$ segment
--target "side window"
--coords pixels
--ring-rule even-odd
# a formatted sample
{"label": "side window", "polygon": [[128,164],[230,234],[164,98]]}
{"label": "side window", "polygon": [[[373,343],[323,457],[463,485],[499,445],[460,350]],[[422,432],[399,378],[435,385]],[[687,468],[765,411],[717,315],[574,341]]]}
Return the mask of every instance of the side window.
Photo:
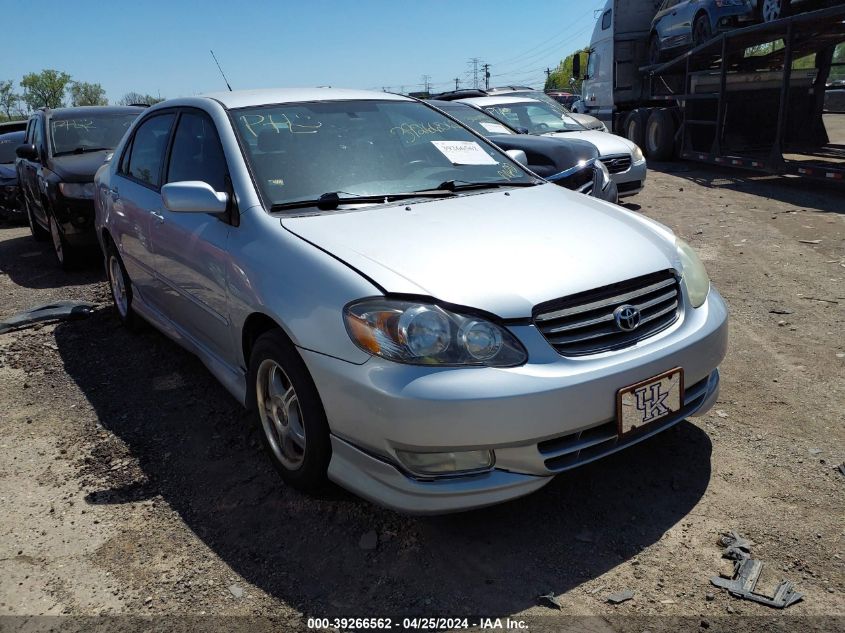
{"label": "side window", "polygon": [[605,11],[602,17],[602,27],[601,25],[602,30],[606,30],[611,26],[612,14],[612,9]]}
{"label": "side window", "polygon": [[40,116],[35,119],[32,142],[33,143],[40,155],[43,142],[43,126],[42,119]]}
{"label": "side window", "polygon": [[217,191],[227,191],[227,181],[228,169],[220,141],[213,123],[208,116],[194,112],[184,112],[178,122],[171,151],[166,182],[191,181],[204,181]]}
{"label": "side window", "polygon": [[156,188],[161,186],[161,170],[169,134],[175,115],[171,113],[160,115],[154,115],[140,124],[133,138],[126,175]]}

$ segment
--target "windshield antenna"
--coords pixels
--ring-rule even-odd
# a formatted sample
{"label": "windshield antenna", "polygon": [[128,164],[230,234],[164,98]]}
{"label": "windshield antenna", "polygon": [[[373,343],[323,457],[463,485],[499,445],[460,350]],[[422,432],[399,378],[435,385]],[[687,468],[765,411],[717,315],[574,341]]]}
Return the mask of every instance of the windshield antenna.
{"label": "windshield antenna", "polygon": [[229,91],[233,91],[215,55],[212,49],[210,49],[211,54],[226,84]]}

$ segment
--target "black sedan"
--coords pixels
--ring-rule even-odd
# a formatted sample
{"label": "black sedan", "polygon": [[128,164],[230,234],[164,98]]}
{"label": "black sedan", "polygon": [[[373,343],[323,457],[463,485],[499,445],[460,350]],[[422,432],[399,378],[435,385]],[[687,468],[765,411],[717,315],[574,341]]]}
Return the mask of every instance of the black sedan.
{"label": "black sedan", "polygon": [[37,110],[30,118],[24,143],[18,146],[16,167],[24,210],[34,238],[38,240],[51,239],[59,264],[64,268],[70,267],[82,249],[96,247],[98,243],[94,229],[93,176],[144,108],[131,106],[121,107],[92,106],[70,108]]}
{"label": "black sedan", "polygon": [[22,143],[25,135],[23,131],[0,133],[0,218],[9,221],[16,221],[24,218],[19,198],[19,191],[18,180],[14,165],[16,147]]}
{"label": "black sedan", "polygon": [[430,100],[429,103],[505,150],[520,150],[525,153],[527,167],[540,176],[558,185],[614,203],[618,202],[618,191],[606,168],[598,159],[599,153],[596,147],[588,142],[575,139],[556,138],[523,134],[484,112],[464,104],[451,101]]}

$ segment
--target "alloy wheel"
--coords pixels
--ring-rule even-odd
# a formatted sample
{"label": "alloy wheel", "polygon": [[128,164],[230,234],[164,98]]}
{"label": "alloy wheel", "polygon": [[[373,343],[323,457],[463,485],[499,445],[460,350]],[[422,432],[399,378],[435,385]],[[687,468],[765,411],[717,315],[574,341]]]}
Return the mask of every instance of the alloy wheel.
{"label": "alloy wheel", "polygon": [[125,319],[128,314],[128,298],[121,265],[116,255],[113,254],[109,256],[108,269],[109,280],[115,305],[121,317]]}
{"label": "alloy wheel", "polygon": [[279,364],[274,359],[265,359],[259,366],[256,378],[256,399],[262,426],[274,456],[287,470],[294,471],[301,467],[305,459],[306,435],[302,412],[297,394],[288,376]]}
{"label": "alloy wheel", "polygon": [[779,19],[782,15],[782,0],[763,0],[762,7],[762,17],[764,22],[770,22]]}
{"label": "alloy wheel", "polygon": [[55,252],[60,264],[64,264],[64,252],[62,240],[57,223],[52,215],[49,215],[49,224],[50,232]]}

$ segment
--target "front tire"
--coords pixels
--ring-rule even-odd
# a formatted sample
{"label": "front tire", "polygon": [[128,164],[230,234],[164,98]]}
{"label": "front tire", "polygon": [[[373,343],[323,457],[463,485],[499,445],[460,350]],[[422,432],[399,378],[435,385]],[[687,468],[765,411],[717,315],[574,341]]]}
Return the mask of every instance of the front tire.
{"label": "front tire", "polygon": [[33,215],[28,202],[24,195],[23,200],[24,208],[31,234],[34,240],[38,242],[43,242],[49,239],[50,235],[49,231],[45,230],[37,221]]}
{"label": "front tire", "polygon": [[758,5],[758,9],[761,21],[765,23],[771,22],[779,19],[785,17],[787,13],[786,9],[788,0],[759,0]]}
{"label": "front tire", "polygon": [[58,223],[53,214],[48,211],[49,233],[52,241],[54,252],[60,267],[66,271],[72,269],[76,263],[77,255],[74,249],[68,245],[59,228]]}
{"label": "front tire", "polygon": [[699,46],[710,40],[712,36],[712,32],[709,19],[707,15],[703,14],[698,16],[694,22],[692,36],[693,47]]}
{"label": "front tire", "polygon": [[272,330],[259,337],[250,355],[248,382],[250,405],[255,407],[255,418],[262,435],[264,445],[282,479],[292,487],[308,492],[319,490],[326,482],[331,449],[327,419],[316,388],[304,363],[294,347],[280,330]]}

